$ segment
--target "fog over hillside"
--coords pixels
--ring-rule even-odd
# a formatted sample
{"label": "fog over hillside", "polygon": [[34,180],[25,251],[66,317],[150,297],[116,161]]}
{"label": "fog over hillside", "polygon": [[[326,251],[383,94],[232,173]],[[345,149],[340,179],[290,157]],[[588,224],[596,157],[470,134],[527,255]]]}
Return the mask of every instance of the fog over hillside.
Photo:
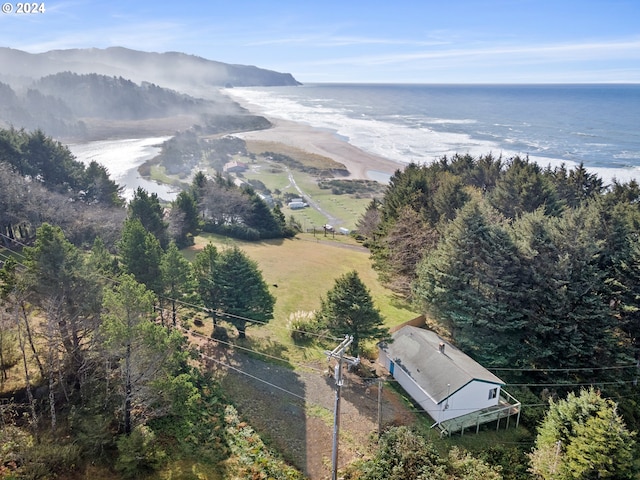
{"label": "fog over hillside", "polygon": [[80,74],[94,73],[125,78],[137,83],[150,82],[160,86],[199,96],[205,95],[210,87],[231,86],[274,86],[299,84],[290,73],[281,73],[263,69],[253,66],[233,65],[176,52],[159,53],[138,51],[120,47],[102,48],[58,50],[35,54],[8,48],[0,48],[0,81],[14,85],[18,82],[23,83],[25,78],[36,79],[44,76],[67,71]]}
{"label": "fog over hillside", "polygon": [[56,137],[82,139],[122,137],[133,131],[139,134],[167,135],[195,124],[203,125],[212,131],[235,131],[244,129],[243,125],[264,125],[269,123],[256,118],[218,91],[220,87],[298,85],[297,81],[290,75],[262,69],[253,66],[231,65],[177,52],[163,53],[152,53],[115,47],[104,49],[85,49],[59,50],[36,54],[0,47],[0,91],[2,98],[0,105],[0,126],[33,129],[39,128]]}

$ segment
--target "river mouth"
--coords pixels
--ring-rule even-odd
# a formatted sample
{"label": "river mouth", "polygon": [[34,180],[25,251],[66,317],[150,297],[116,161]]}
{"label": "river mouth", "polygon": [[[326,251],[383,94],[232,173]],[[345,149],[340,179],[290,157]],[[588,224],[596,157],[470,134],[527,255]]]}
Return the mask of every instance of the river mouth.
{"label": "river mouth", "polygon": [[179,191],[178,187],[155,182],[142,177],[138,172],[138,167],[147,161],[153,159],[159,154],[161,145],[172,137],[170,136],[130,139],[108,140],[94,141],[67,145],[72,154],[85,165],[89,165],[91,161],[95,161],[106,168],[111,178],[118,184],[124,187],[123,197],[128,200],[132,199],[136,189],[140,187],[148,192],[157,194],[160,199],[167,201],[174,201]]}

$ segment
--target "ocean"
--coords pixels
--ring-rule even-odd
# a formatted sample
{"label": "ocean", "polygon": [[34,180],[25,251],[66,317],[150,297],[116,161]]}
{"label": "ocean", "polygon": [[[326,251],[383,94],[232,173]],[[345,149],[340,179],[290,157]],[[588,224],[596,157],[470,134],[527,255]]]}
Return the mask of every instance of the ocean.
{"label": "ocean", "polygon": [[457,153],[477,156],[490,153],[507,158],[517,155],[525,156],[545,167],[564,164],[569,168],[583,163],[588,170],[596,173],[608,183],[614,178],[623,182],[636,178],[640,180],[640,85],[613,84],[539,85],[435,85],[310,84],[296,87],[269,87],[237,88],[225,91],[268,117],[275,117],[302,123],[329,131],[365,151],[402,163],[426,163]]}

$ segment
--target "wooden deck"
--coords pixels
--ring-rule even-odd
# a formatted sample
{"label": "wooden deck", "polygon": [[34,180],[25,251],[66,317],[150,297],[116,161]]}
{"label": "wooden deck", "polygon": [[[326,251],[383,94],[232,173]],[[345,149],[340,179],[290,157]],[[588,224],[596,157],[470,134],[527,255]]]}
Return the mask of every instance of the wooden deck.
{"label": "wooden deck", "polygon": [[[512,422],[518,427],[520,417],[521,403],[506,392],[502,391],[498,405],[477,411],[436,424],[434,427],[440,430],[441,436],[448,435],[459,432],[464,435],[465,430],[472,428],[478,433],[480,425],[496,421],[496,430],[498,430],[503,423],[505,429],[509,427]],[[511,417],[516,416],[515,422]],[[503,392],[507,396],[502,396]]]}

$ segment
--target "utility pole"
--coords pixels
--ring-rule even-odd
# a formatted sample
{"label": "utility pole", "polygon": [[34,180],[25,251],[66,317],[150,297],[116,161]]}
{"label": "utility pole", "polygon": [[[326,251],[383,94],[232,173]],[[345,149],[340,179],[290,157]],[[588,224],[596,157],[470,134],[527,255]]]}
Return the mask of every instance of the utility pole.
{"label": "utility pole", "polygon": [[344,355],[344,352],[353,341],[353,336],[346,335],[344,340],[332,352],[325,351],[329,360],[335,357],[338,361],[335,367],[335,396],[334,419],[333,439],[332,462],[332,480],[337,480],[338,456],[339,427],[340,413],[341,388],[343,384],[342,375],[342,365],[343,361],[347,361],[350,367],[359,364],[360,360],[359,358],[348,357]]}
{"label": "utility pole", "polygon": [[379,377],[378,382],[378,439],[381,435],[382,431],[382,397],[383,379]]}

